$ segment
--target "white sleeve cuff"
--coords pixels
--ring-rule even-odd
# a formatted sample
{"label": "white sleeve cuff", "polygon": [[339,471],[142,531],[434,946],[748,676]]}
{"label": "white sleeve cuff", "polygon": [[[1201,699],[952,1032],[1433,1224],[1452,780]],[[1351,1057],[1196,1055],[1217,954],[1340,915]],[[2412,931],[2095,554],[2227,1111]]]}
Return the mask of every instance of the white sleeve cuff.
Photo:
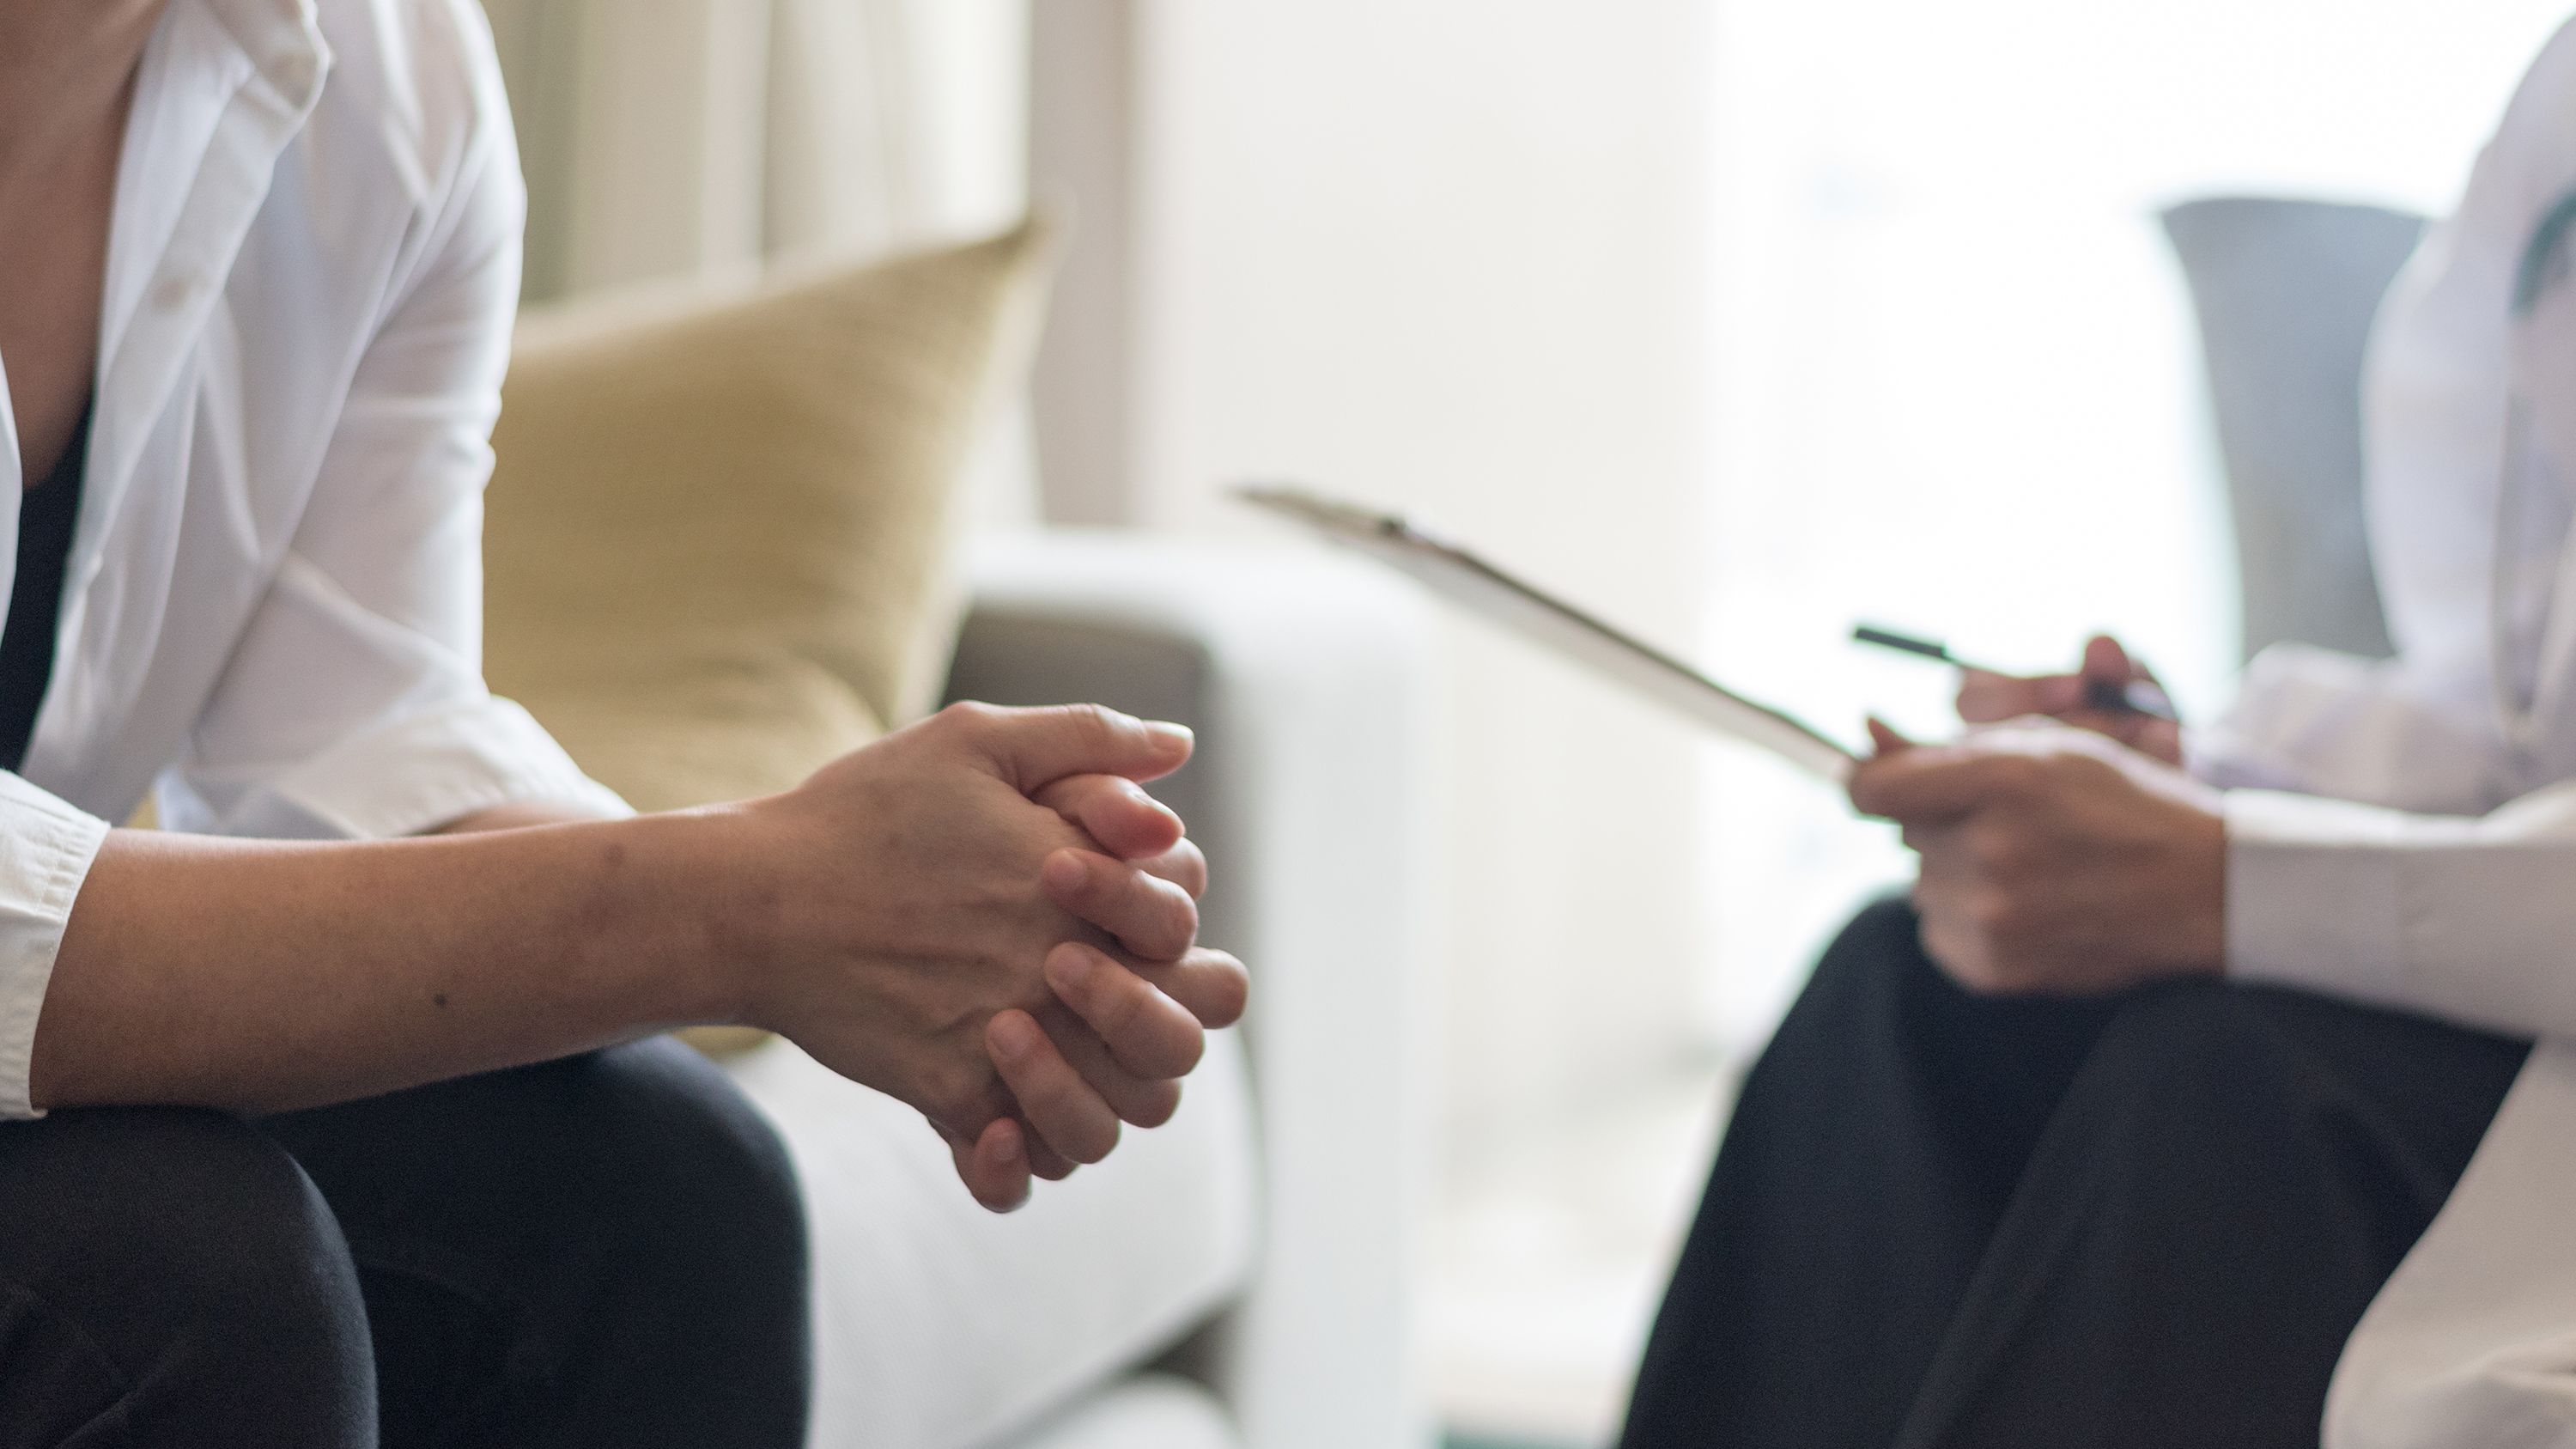
{"label": "white sleeve cuff", "polygon": [[510,701],[488,695],[411,715],[341,742],[318,756],[236,783],[191,772],[165,780],[161,795],[164,823],[176,830],[276,839],[383,839],[414,835],[505,804],[551,804],[606,819],[635,813],[621,798],[587,777],[525,709]]}
{"label": "white sleeve cuff", "polygon": [[2478,828],[2472,820],[2411,815],[2383,808],[2296,794],[2238,789],[2225,796],[2227,843],[2226,903],[2228,971],[2241,979],[2275,982],[2385,1005],[2413,1005],[2425,984],[2411,979],[2418,921],[2410,919],[2411,869],[2423,848],[2471,841]]}
{"label": "white sleeve cuff", "polygon": [[0,1120],[39,1116],[31,1101],[30,1084],[33,1039],[64,930],[81,885],[112,827],[11,773],[0,773]]}
{"label": "white sleeve cuff", "polygon": [[2227,796],[2229,970],[2237,977],[2292,985],[2497,1032],[2576,1038],[2576,897],[2566,886],[2576,875],[2576,781],[2535,793],[2485,817],[2430,816],[2313,798],[2246,791]]}

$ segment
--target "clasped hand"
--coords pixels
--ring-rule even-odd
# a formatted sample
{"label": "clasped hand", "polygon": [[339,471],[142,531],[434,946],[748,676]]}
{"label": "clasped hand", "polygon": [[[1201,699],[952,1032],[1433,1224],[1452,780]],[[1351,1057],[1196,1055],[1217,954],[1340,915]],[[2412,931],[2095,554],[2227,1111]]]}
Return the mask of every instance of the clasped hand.
{"label": "clasped hand", "polygon": [[2148,678],[2112,640],[2096,639],[2079,674],[2019,678],[1971,672],[1960,691],[1961,714],[1975,729],[1953,744],[1919,745],[1872,721],[1877,753],[1854,770],[1849,793],[1857,810],[1896,821],[1922,862],[1914,896],[1927,953],[1965,987],[1991,993],[2074,995],[2107,993],[2161,979],[2219,973],[2224,955],[2225,834],[2216,792],[2182,772],[2179,729],[2171,723],[2088,707],[2086,682]]}
{"label": "clasped hand", "polygon": [[1232,1024],[1245,1007],[1247,974],[1232,956],[1196,947],[1196,901],[1206,885],[1205,862],[1175,816],[1140,788],[1190,758],[1189,732],[1090,707],[1018,711],[964,704],[834,762],[796,790],[742,807],[757,865],[744,876],[759,924],[750,956],[765,963],[743,1017],[793,1040],[829,1067],[919,1108],[951,1146],[960,1177],[985,1207],[1005,1211],[1025,1200],[1032,1175],[1057,1179],[1110,1153],[1124,1123],[1150,1127],[1169,1120],[1210,1029]]}

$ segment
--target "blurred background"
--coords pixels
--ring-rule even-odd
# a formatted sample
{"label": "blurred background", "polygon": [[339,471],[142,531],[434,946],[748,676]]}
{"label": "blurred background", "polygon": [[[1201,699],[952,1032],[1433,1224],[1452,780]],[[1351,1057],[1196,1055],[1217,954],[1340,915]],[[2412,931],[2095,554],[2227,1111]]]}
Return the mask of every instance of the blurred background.
{"label": "blurred background", "polygon": [[[1081,524],[1303,547],[1225,501],[1231,482],[1283,478],[1434,517],[1487,551],[1850,739],[1869,708],[1926,733],[1944,729],[1947,678],[1843,643],[1856,618],[1927,631],[2006,665],[2055,665],[2092,629],[2116,630],[2155,662],[2188,713],[2219,706],[2237,661],[2236,570],[2187,297],[2155,223],[2161,206],[2217,192],[2332,196],[2439,212],[2562,0],[2170,0],[2151,6],[2032,0],[1296,0],[486,0],[505,53],[531,189],[530,300],[554,300],[656,279],[737,274],[813,252],[882,252],[1003,229],[1036,200],[1074,221],[1034,379],[975,468],[983,531]],[[1604,1438],[1739,1071],[1839,918],[1905,870],[1894,841],[1775,765],[1727,752],[1474,626],[1447,621],[1424,665],[1445,702],[1430,786],[1437,865],[1418,885],[1439,941],[1416,965],[1439,1007],[1417,1050],[1436,1089],[1437,1146],[1409,1298],[1423,1381],[1442,1422],[1463,1439],[1574,1446]]]}

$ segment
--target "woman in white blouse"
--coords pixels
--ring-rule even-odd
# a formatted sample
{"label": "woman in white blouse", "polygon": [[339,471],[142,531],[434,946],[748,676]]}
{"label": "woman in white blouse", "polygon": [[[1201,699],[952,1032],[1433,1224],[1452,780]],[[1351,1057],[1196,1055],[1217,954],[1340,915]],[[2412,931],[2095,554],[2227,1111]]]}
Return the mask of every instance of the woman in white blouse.
{"label": "woman in white blouse", "polygon": [[[795,1445],[805,1412],[803,1220],[780,1148],[719,1076],[651,1033],[692,1022],[773,1027],[839,1071],[918,1106],[953,1144],[966,1184],[991,1207],[1111,1150],[1120,1124],[1167,1117],[1208,1026],[1241,1010],[1241,967],[1193,944],[1202,866],[1174,819],[1135,787],[1183,763],[1187,734],[1097,711],[953,711],[834,764],[797,791],[728,808],[636,819],[479,678],[479,498],[517,291],[522,190],[491,43],[472,0],[13,0],[0,8],[0,505],[14,543],[0,684],[0,1118],[0,1199],[0,1444],[402,1444]],[[155,789],[167,833],[111,830]]]}
{"label": "woman in white blouse", "polygon": [[2382,309],[2366,382],[2371,542],[2400,657],[2382,664],[2285,647],[2256,659],[2235,710],[2206,733],[2087,707],[2088,687],[2141,676],[2116,642],[2095,640],[2079,674],[2026,680],[1970,676],[1961,713],[1994,726],[1952,745],[1914,746],[1887,733],[1851,785],[1859,808],[1899,820],[1922,862],[1912,901],[1867,912],[1831,950],[1747,1087],[1640,1377],[1625,1444],[2309,1446],[2350,1449],[2576,1445],[2576,1018],[2576,186],[2576,25],[2534,62],[2450,220],[2434,230]]}

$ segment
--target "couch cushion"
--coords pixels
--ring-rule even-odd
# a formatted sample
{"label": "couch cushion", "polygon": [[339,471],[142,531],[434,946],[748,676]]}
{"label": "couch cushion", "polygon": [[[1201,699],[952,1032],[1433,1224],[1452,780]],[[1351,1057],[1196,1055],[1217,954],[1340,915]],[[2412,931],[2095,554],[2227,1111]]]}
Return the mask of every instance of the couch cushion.
{"label": "couch cushion", "polygon": [[984,1213],[957,1183],[947,1149],[914,1111],[834,1076],[783,1041],[731,1060],[730,1071],[780,1128],[805,1184],[815,1255],[817,1390],[813,1449],[969,1449],[1028,1428],[1112,1375],[1145,1362],[1235,1296],[1250,1277],[1255,1237],[1253,1135],[1244,1062],[1235,1033],[1216,1034],[1173,1122],[1153,1132],[1129,1131],[1113,1157],[1058,1184],[1042,1184],[1032,1203],[1009,1217]]}
{"label": "couch cushion", "polygon": [[1023,372],[1034,330],[1046,242],[1036,225],[988,241],[716,296],[695,289],[588,301],[523,319],[494,444],[498,461],[487,504],[487,678],[551,729],[589,773],[647,811],[744,797],[791,787],[819,764],[925,709],[945,669],[957,618],[954,549],[962,468],[987,404]]}

